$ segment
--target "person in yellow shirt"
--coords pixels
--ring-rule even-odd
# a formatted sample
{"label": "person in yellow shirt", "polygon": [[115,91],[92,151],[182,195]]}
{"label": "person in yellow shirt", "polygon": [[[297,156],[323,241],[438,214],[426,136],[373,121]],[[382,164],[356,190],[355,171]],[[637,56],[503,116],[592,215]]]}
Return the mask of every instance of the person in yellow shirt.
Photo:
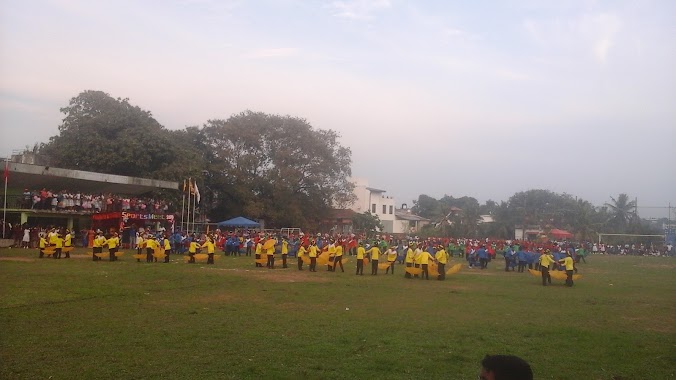
{"label": "person in yellow shirt", "polygon": [[[413,248],[415,247],[415,243],[411,242],[406,252],[405,261],[406,268],[407,267],[413,267],[415,254]],[[405,274],[405,278],[409,278],[408,279],[412,278],[411,274],[407,272]]]}
{"label": "person in yellow shirt", "polygon": [[281,251],[283,268],[288,268],[287,264],[288,248],[288,242],[286,238],[283,238],[281,244]]}
{"label": "person in yellow shirt", "polygon": [[329,261],[327,265],[327,271],[332,271],[334,265],[335,255],[335,242],[333,238],[331,238],[328,245],[324,247],[323,251],[324,251],[328,252],[329,256]]}
{"label": "person in yellow shirt", "polygon": [[257,261],[261,258],[263,246],[263,242],[262,244],[263,239],[259,238],[259,240],[256,245],[255,252],[255,258],[256,262],[255,266],[258,267],[262,267],[262,264]]}
{"label": "person in yellow shirt", "polygon": [[101,232],[97,231],[92,243],[92,253],[93,261],[98,261],[102,259],[96,255],[102,253],[103,245],[106,239],[103,237]]}
{"label": "person in yellow shirt", "polygon": [[378,269],[378,262],[381,252],[378,246],[374,244],[374,246],[367,250],[366,253],[372,255],[370,256],[371,260],[371,266],[372,268],[371,275],[377,275]]}
{"label": "person in yellow shirt", "polygon": [[364,261],[366,253],[365,249],[363,246],[363,242],[360,241],[356,253],[357,264],[356,275],[363,275],[363,273]]}
{"label": "person in yellow shirt", "polygon": [[169,256],[171,253],[171,244],[169,240],[167,235],[165,235],[163,241],[164,248],[165,252],[164,263],[169,263]]}
{"label": "person in yellow shirt", "polygon": [[316,262],[318,254],[318,248],[315,241],[313,240],[310,245],[309,249],[308,250],[308,255],[310,259],[310,263],[309,270],[312,272],[316,272]]}
{"label": "person in yellow shirt", "polygon": [[47,240],[48,240],[50,246],[54,247],[56,244],[57,233],[55,228],[52,228],[48,234]]}
{"label": "person in yellow shirt", "polygon": [[547,285],[547,284],[551,285],[551,277],[549,273],[550,265],[554,263],[554,260],[550,253],[550,249],[546,249],[541,255],[538,261],[540,266],[543,287]]}
{"label": "person in yellow shirt", "polygon": [[107,239],[104,245],[107,245],[109,250],[109,261],[116,261],[117,259],[116,255],[115,255],[118,249],[119,243],[119,237],[117,232],[115,232],[111,238]]}
{"label": "person in yellow shirt", "polygon": [[437,279],[441,281],[445,280],[445,266],[448,260],[448,255],[445,250],[443,245],[439,245],[438,250],[435,255],[435,258],[438,264],[438,271],[439,273]]}
{"label": "person in yellow shirt", "polygon": [[391,268],[391,273],[393,276],[394,272],[394,268],[397,256],[397,254],[396,247],[390,246],[386,252],[386,257],[389,264],[390,264],[386,270],[386,274],[388,274]]}
{"label": "person in yellow shirt", "polygon": [[[266,251],[267,258],[267,262],[266,267],[270,269],[274,269],[274,263],[275,257],[274,257],[276,246],[276,244],[270,244]],[[271,238],[266,241],[273,240],[275,239]]]}
{"label": "person in yellow shirt", "polygon": [[297,264],[298,266],[298,270],[301,271],[303,270],[303,266],[304,262],[303,263],[303,258],[306,253],[307,252],[305,247],[301,244],[300,244],[296,255],[298,263]]}
{"label": "person in yellow shirt", "polygon": [[195,263],[195,255],[200,246],[196,239],[195,235],[193,233],[189,247],[188,254],[189,252],[189,259],[188,263]]}
{"label": "person in yellow shirt", "polygon": [[[64,238],[64,246],[65,248],[69,248],[72,247],[72,236],[71,232],[67,229],[66,230],[66,234]],[[68,249],[65,253],[65,258],[70,258],[70,249]]]}
{"label": "person in yellow shirt", "polygon": [[575,267],[574,265],[574,261],[572,257],[571,252],[568,251],[565,258],[558,261],[565,266],[566,276],[567,274],[566,282],[566,286],[571,287],[574,285],[573,280],[573,275]]}
{"label": "person in yellow shirt", "polygon": [[339,244],[335,246],[335,255],[332,269],[334,272],[339,264],[342,273],[343,271],[344,273],[344,269],[342,261],[343,255],[343,246]]}
{"label": "person in yellow shirt", "polygon": [[56,259],[60,259],[61,257],[62,250],[64,241],[60,234],[56,234],[54,238],[53,239],[55,246],[55,252],[52,256]]}
{"label": "person in yellow shirt", "polygon": [[44,256],[44,251],[49,243],[47,241],[42,234],[42,232],[39,237],[40,241],[39,242],[39,258],[43,258]]}
{"label": "person in yellow shirt", "polygon": [[207,264],[214,264],[214,259],[215,245],[212,241],[210,237],[207,236],[206,239],[205,243],[201,245],[201,248],[206,248],[207,250],[208,257],[207,262]]}
{"label": "person in yellow shirt", "polygon": [[429,280],[429,272],[428,267],[430,258],[432,260],[434,259],[428,251],[427,249],[423,250],[422,250],[420,255],[419,256],[420,266],[422,267],[421,278],[420,276],[421,279],[426,278],[424,279]]}
{"label": "person in yellow shirt", "polygon": [[[421,260],[423,249],[420,248],[420,246],[416,246],[418,247],[414,250],[414,254],[413,258],[414,262],[414,267],[416,268],[420,268],[421,266]],[[417,278],[420,276],[417,274],[413,276],[415,277],[413,278]]]}
{"label": "person in yellow shirt", "polygon": [[145,242],[146,254],[146,262],[148,263],[152,263],[155,259],[153,255],[155,250],[158,246],[157,241],[156,241],[154,236],[149,234],[146,238]]}

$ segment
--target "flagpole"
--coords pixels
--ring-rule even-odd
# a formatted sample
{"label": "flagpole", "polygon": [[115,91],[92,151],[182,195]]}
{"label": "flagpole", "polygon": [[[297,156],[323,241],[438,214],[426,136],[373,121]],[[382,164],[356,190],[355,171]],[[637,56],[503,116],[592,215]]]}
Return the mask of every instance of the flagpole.
{"label": "flagpole", "polygon": [[192,190],[192,180],[189,176],[188,183],[188,201],[186,207],[187,216],[186,227],[186,231],[189,236],[190,234],[190,199]]}
{"label": "flagpole", "polygon": [[195,232],[195,218],[196,200],[196,194],[193,198],[193,229]]}
{"label": "flagpole", "polygon": [[4,173],[4,194],[3,215],[3,229],[2,236],[5,240],[6,222],[7,198],[8,176],[8,157],[6,157]]}
{"label": "flagpole", "polygon": [[183,227],[184,213],[185,197],[185,193],[183,193],[182,196],[182,204],[181,217],[180,228],[182,231]]}

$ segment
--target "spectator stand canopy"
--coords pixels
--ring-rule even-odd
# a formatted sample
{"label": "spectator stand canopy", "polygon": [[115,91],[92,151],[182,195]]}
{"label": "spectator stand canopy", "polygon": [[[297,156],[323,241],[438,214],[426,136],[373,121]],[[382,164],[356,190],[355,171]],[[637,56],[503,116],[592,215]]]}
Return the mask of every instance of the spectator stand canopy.
{"label": "spectator stand canopy", "polygon": [[[159,190],[179,190],[178,182],[117,175],[45,166],[13,161],[9,161],[7,173],[8,181],[8,193],[13,194],[8,197],[7,212],[7,219],[21,225],[25,223],[62,226],[77,231],[83,228],[88,228],[97,223],[96,219],[105,219],[105,213],[98,214],[73,210],[66,212],[62,212],[50,210],[36,210],[22,204],[22,189],[37,190],[44,188],[52,190],[68,189],[79,192],[97,194],[106,193],[132,195],[139,195]],[[136,219],[152,222],[173,222],[174,215],[164,216],[156,216],[149,213],[140,213],[136,211],[130,211],[129,215],[116,214],[114,219],[119,220],[110,226],[118,226],[123,218]]]}
{"label": "spectator stand canopy", "polygon": [[240,217],[233,218],[228,220],[217,223],[218,228],[233,228],[237,227],[248,228],[259,228],[260,224],[259,223],[246,218],[240,216]]}
{"label": "spectator stand canopy", "polygon": [[573,234],[565,230],[557,229],[552,229],[549,231],[549,235],[557,239],[569,239],[573,238]]}

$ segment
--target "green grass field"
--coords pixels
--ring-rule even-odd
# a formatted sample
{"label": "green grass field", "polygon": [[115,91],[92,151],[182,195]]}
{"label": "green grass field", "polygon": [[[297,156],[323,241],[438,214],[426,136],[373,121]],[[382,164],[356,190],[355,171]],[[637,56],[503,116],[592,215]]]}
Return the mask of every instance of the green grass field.
{"label": "green grass field", "polygon": [[118,262],[93,262],[79,250],[69,260],[38,259],[34,250],[0,249],[0,379],[146,379],[150,378],[205,379],[475,379],[484,354],[516,354],[530,362],[537,379],[676,379],[676,258],[593,256],[579,268],[583,276],[572,289],[555,280],[555,286],[542,287],[538,278],[526,274],[501,272],[500,260],[491,263],[486,271],[466,269],[442,282],[404,279],[401,266],[395,275],[354,276],[354,258],[346,266],[346,273],[330,273],[321,268],[317,273],[299,272],[294,268],[269,270],[255,267],[251,258],[220,257],[213,266],[184,263],[181,256],[173,256],[172,263],[138,264],[128,251]]}

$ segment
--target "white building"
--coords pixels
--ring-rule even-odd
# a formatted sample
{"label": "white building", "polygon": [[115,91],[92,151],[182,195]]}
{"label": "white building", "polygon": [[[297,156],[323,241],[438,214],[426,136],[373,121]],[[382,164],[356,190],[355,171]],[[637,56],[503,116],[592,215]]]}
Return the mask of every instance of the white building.
{"label": "white building", "polygon": [[356,199],[350,208],[354,211],[361,214],[369,210],[373,214],[378,216],[384,228],[383,232],[390,233],[394,233],[395,215],[395,202],[393,198],[385,195],[386,190],[369,187],[368,181],[360,178],[353,178],[353,182],[355,186],[354,192]]}

